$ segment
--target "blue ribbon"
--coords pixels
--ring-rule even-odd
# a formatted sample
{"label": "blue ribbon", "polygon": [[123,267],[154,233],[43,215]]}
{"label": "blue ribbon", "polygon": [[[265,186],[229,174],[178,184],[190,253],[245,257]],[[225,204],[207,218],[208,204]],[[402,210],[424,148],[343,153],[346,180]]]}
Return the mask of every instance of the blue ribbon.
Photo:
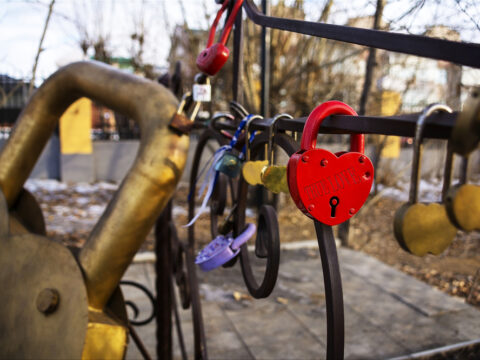
{"label": "blue ribbon", "polygon": [[[201,197],[207,187],[207,192],[203,200],[200,208],[195,216],[191,219],[189,223],[182,227],[188,227],[193,225],[200,215],[207,211],[207,205],[212,194],[219,175],[215,168],[216,163],[220,160],[227,151],[231,151],[238,141],[238,137],[239,137],[249,119],[254,115],[250,114],[241,120],[229,144],[221,147],[217,150],[207,162],[200,172],[195,182],[195,185],[207,168],[208,170],[200,188],[198,197],[201,198]],[[189,201],[196,187],[194,186],[188,196]],[[253,139],[254,134],[252,134],[251,139]],[[245,147],[242,152],[244,155]]]}

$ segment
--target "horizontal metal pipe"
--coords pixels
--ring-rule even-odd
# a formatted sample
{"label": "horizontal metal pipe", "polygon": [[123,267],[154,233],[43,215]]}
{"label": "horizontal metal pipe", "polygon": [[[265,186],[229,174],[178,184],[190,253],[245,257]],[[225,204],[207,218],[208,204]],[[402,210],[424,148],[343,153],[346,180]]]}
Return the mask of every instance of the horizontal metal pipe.
{"label": "horizontal metal pipe", "polygon": [[167,125],[177,108],[178,101],[166,88],[149,80],[125,73],[112,67],[96,62],[79,62],[65,66],[52,75],[35,93],[19,117],[9,140],[0,154],[0,187],[4,192],[9,208],[13,205],[44,147],[55,128],[62,113],[77,99],[84,96],[99,102],[138,121],[141,134],[141,140],[136,160],[80,252],[79,261],[83,269],[90,306],[99,309],[103,308],[163,208],[171,197],[184,169],[189,142],[188,136],[180,136],[169,130]]}
{"label": "horizontal metal pipe", "polygon": [[264,15],[256,6],[253,0],[245,0],[243,6],[249,18],[256,24],[261,26],[314,36],[381,49],[433,59],[449,61],[457,64],[480,68],[480,44],[474,43],[452,41],[436,38],[410,34],[406,34],[338,25],[276,17]]}
{"label": "horizontal metal pipe", "polygon": [[[419,114],[407,114],[387,117],[379,116],[361,116],[333,115],[328,117],[323,121],[318,133],[339,134],[361,133],[368,134],[379,134],[397,136],[414,137],[416,124]],[[429,119],[425,127],[424,138],[449,139],[456,119],[459,113],[441,113],[433,114]],[[275,127],[279,130],[302,132],[307,118],[305,117],[291,119],[283,118],[278,120]],[[264,118],[252,121],[250,128],[253,130],[264,130],[268,128],[272,122],[272,118]],[[228,122],[218,122],[215,126],[216,129],[226,129],[235,130],[237,126]]]}

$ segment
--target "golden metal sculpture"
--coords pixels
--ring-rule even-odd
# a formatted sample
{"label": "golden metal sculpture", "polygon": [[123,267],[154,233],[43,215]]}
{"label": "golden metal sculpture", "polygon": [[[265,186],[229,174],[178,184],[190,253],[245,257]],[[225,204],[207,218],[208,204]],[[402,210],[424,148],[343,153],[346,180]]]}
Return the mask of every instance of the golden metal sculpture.
{"label": "golden metal sculpture", "polygon": [[[174,96],[161,85],[96,62],[78,62],[62,68],[50,77],[35,93],[19,118],[8,142],[0,154],[0,284],[7,290],[0,293],[3,306],[0,310],[0,358],[122,358],[125,353],[128,336],[124,303],[117,286],[122,276],[160,213],[170,198],[185,166],[189,141],[188,136],[181,136],[168,129],[168,123],[176,110],[178,103]],[[84,96],[95,100],[138,121],[141,133],[140,147],[135,161],[101,218],[92,231],[84,247],[73,256],[67,248],[46,238],[43,218],[36,202],[23,186],[63,112],[77,99]]]}

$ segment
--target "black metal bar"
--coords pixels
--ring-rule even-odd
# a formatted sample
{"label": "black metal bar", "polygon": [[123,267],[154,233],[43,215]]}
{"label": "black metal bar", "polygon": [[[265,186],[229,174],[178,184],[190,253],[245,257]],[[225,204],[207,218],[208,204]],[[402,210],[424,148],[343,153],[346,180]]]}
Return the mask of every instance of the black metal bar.
{"label": "black metal bar", "polygon": [[[261,76],[261,105],[260,114],[265,117],[270,116],[269,97],[270,99],[270,47],[271,41],[270,36],[271,30],[264,26],[263,25],[261,33],[261,67],[262,71]],[[265,15],[269,15],[269,0],[262,0],[262,10]]]}
{"label": "black metal bar", "polygon": [[[318,133],[333,134],[348,134],[352,133],[379,134],[408,137],[413,137],[415,132],[415,128],[419,113],[386,117],[376,116],[357,116],[333,115],[326,118],[322,123]],[[444,113],[433,114],[430,118],[425,128],[424,137],[427,138],[448,139],[458,114],[459,113],[455,112],[450,114]],[[307,117],[300,118],[288,119],[283,118],[278,120],[277,125],[277,129],[281,131],[289,131],[302,132]],[[251,130],[267,130],[271,124],[272,119],[268,118],[253,120],[250,126]],[[222,124],[220,122],[216,125],[218,129],[231,129],[235,127],[230,124]]]}
{"label": "black metal bar", "polygon": [[327,315],[327,360],[342,360],[344,357],[344,317],[343,294],[341,277],[335,241],[333,234],[332,228],[317,221],[314,221],[320,251],[324,280]]}
{"label": "black metal bar", "polygon": [[253,0],[245,0],[243,5],[249,18],[257,25],[309,35],[386,50],[440,60],[448,61],[462,65],[480,68],[480,44],[463,42],[457,42],[417,35],[395,33],[370,29],[365,29],[336,25],[273,17],[262,14],[253,2]]}
{"label": "black metal bar", "polygon": [[155,253],[156,257],[155,266],[156,280],[155,280],[157,299],[156,324],[157,350],[157,358],[169,360],[173,358],[172,328],[172,315],[171,317],[172,301],[171,274],[172,264],[170,242],[170,229],[168,225],[171,220],[171,211],[172,205],[170,201],[156,222],[155,229]]}
{"label": "black metal bar", "polygon": [[243,26],[242,15],[236,17],[234,31],[234,41],[233,74],[233,79],[232,83],[233,89],[233,100],[238,102],[243,103],[242,79],[243,67]]}
{"label": "black metal bar", "polygon": [[152,360],[152,358],[148,352],[148,351],[145,346],[136,332],[136,331],[133,326],[129,324],[128,327],[130,335],[144,359],[145,360]]}

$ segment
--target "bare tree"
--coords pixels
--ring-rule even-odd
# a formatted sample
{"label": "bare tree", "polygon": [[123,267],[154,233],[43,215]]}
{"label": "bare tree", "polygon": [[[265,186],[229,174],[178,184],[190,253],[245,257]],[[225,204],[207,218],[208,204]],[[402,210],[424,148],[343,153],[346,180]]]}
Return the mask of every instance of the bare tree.
{"label": "bare tree", "polygon": [[36,73],[39,60],[41,52],[43,51],[43,44],[46,33],[49,25],[55,2],[55,0],[51,0],[48,10],[47,16],[45,20],[45,22],[42,33],[39,43],[33,66],[32,71],[32,75],[29,87],[29,96],[33,91],[36,78]]}

